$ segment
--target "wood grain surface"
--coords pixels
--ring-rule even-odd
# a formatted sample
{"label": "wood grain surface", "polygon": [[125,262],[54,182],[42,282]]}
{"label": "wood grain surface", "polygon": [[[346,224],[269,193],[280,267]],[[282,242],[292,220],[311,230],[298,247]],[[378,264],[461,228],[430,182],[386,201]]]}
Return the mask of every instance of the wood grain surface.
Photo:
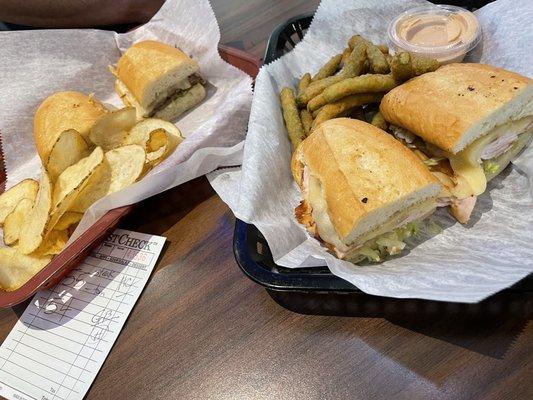
{"label": "wood grain surface", "polygon": [[[143,202],[122,224],[123,228],[166,236],[168,241],[157,267],[87,396],[87,400],[120,399],[479,399],[533,399],[533,325],[531,321],[532,298],[519,296],[490,303],[483,309],[468,310],[457,307],[444,310],[432,304],[422,311],[410,302],[399,308],[377,299],[356,317],[304,315],[280,307],[265,290],[245,277],[236,264],[232,253],[233,215],[213,191],[205,178],[200,178]],[[316,8],[318,1],[212,0],[221,27],[223,42],[237,44],[257,55],[262,55],[269,34],[276,25],[289,17]],[[28,303],[0,312],[0,337],[4,339]],[[314,306],[301,296],[294,296],[292,307],[311,314],[329,299],[317,297]]]}

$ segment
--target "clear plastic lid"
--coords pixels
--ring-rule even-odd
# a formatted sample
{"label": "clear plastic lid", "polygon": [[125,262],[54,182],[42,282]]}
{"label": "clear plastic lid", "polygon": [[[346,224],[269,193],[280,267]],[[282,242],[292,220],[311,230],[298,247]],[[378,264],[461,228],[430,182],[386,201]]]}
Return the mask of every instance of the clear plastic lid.
{"label": "clear plastic lid", "polygon": [[405,51],[433,58],[445,63],[462,59],[466,53],[474,48],[481,39],[481,28],[474,14],[460,7],[445,5],[430,5],[411,9],[401,14],[392,21],[388,29],[389,45],[396,51]]}

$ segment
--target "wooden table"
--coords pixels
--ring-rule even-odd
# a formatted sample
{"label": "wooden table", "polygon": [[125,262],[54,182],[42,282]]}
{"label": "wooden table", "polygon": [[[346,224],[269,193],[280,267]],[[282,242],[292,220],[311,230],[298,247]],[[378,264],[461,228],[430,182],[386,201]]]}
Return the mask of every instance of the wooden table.
{"label": "wooden table", "polygon": [[[244,276],[236,264],[232,253],[233,215],[211,189],[205,178],[200,178],[146,201],[123,224],[124,228],[166,236],[168,243],[154,273],[87,396],[87,400],[106,399],[518,399],[533,398],[533,328],[528,315],[519,312],[479,321],[467,318],[437,315],[423,316],[414,313],[384,318],[355,318],[300,315],[278,306],[263,289]],[[316,8],[318,1],[217,0],[212,2],[221,26],[223,42],[242,47],[259,56],[263,54],[268,35],[277,24],[290,17]],[[4,339],[27,304],[0,312],[0,335]]]}

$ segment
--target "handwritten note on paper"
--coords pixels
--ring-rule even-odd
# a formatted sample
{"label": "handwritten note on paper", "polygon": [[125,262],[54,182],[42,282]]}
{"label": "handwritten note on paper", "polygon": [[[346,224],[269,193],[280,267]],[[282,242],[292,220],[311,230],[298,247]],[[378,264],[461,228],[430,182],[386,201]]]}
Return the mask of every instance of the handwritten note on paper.
{"label": "handwritten note on paper", "polygon": [[118,229],[104,242],[78,267],[71,272],[62,282],[52,289],[37,293],[30,304],[0,348],[0,395],[10,400],[82,400],[103,363],[150,275],[165,242],[165,238]]}

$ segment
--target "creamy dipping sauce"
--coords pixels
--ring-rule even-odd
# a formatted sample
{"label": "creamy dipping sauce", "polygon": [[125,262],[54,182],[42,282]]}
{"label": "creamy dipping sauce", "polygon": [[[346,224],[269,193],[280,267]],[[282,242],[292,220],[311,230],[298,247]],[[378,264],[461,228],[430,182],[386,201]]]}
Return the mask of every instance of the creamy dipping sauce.
{"label": "creamy dipping sauce", "polygon": [[469,50],[476,46],[481,36],[480,26],[474,14],[458,7],[450,6],[425,6],[409,10],[403,13],[394,20],[389,28],[389,39],[392,49],[396,52],[405,51],[436,59],[441,63],[460,62]]}
{"label": "creamy dipping sauce", "polygon": [[423,16],[417,16],[406,19],[397,29],[399,34],[406,41],[416,45],[427,46],[444,46],[460,42],[469,42],[475,37],[477,21],[472,21],[472,17],[466,13],[462,12],[448,17],[434,14],[430,14]]}

